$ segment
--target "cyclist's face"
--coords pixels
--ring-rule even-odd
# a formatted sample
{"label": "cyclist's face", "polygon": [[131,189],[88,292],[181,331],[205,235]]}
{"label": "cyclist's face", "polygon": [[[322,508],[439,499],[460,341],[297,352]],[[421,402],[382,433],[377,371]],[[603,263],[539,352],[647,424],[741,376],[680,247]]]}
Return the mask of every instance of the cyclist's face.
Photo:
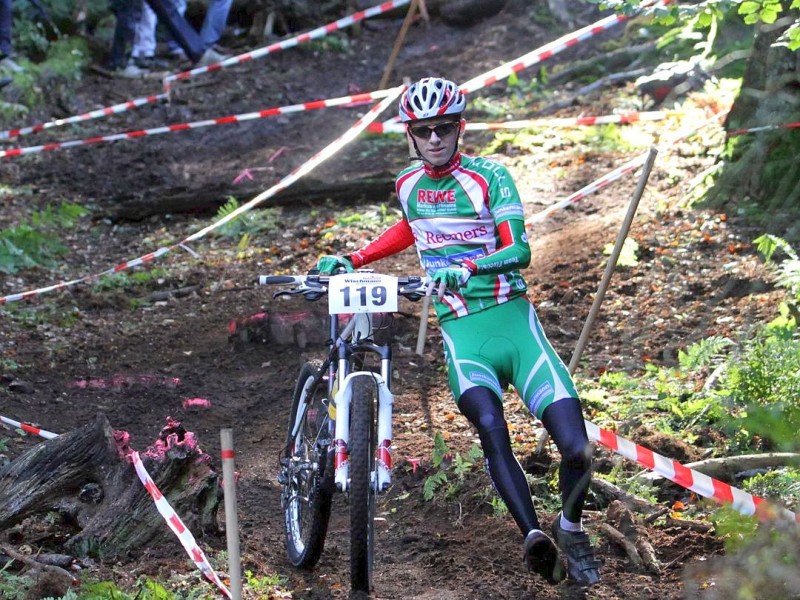
{"label": "cyclist's face", "polygon": [[451,117],[440,117],[415,122],[408,127],[409,134],[413,137],[417,147],[423,158],[434,166],[443,166],[453,155],[458,143],[459,136],[464,120],[455,120]]}

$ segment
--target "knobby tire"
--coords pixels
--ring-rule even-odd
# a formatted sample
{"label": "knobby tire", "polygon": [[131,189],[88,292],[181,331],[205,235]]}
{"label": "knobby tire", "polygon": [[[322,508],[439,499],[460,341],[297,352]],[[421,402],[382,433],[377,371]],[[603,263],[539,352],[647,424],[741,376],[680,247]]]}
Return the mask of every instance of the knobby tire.
{"label": "knobby tire", "polygon": [[[292,564],[299,568],[311,568],[318,562],[323,549],[331,512],[332,494],[332,485],[326,485],[325,477],[333,478],[333,472],[326,473],[328,446],[319,444],[320,440],[329,440],[327,407],[324,402],[328,389],[323,380],[312,390],[311,383],[322,364],[314,361],[302,366],[294,392],[287,434],[287,450],[283,457],[293,459],[295,464],[316,465],[316,467],[296,470],[291,476],[288,485],[284,484],[282,494],[287,553]],[[299,414],[303,421],[296,437],[292,440],[292,430]],[[287,467],[283,465],[283,474],[287,475]]]}
{"label": "knobby tire", "polygon": [[374,552],[374,533],[375,493],[371,478],[375,468],[376,424],[375,414],[376,406],[376,384],[368,377],[363,376],[352,379],[352,401],[350,411],[350,424],[349,471],[350,481],[349,492],[351,543],[351,586],[354,591],[370,592]]}

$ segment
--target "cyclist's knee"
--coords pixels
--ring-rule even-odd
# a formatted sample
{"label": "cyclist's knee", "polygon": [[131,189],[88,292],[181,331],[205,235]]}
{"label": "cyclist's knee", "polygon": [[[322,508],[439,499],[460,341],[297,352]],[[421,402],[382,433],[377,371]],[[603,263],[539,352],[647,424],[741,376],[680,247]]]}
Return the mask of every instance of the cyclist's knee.
{"label": "cyclist's knee", "polygon": [[458,407],[460,411],[478,430],[479,434],[494,430],[507,428],[503,413],[502,402],[495,393],[486,387],[476,386],[464,392],[458,400]]}

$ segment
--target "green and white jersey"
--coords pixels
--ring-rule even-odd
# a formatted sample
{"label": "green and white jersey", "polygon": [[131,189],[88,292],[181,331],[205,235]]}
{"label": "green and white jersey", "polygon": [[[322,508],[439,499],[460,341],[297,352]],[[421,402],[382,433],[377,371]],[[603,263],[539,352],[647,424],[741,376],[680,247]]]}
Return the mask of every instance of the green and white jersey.
{"label": "green and white jersey", "polygon": [[[413,232],[420,263],[429,276],[437,270],[468,260],[473,261],[493,253],[502,246],[498,230],[498,224],[511,220],[524,220],[523,207],[516,187],[510,174],[504,166],[490,159],[460,154],[446,167],[437,170],[421,163],[407,168],[397,176],[396,192],[406,218]],[[435,303],[437,315],[440,322],[474,313],[497,305],[526,294],[527,286],[518,269],[496,274],[475,274],[469,280],[467,286]]]}

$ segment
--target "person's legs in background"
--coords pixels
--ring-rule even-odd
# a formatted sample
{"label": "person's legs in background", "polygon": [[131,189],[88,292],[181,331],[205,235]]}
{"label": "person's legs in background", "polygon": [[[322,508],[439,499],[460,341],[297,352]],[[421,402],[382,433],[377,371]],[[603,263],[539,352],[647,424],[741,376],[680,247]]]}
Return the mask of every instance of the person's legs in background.
{"label": "person's legs in background", "polygon": [[202,59],[204,51],[203,44],[197,31],[183,18],[178,9],[177,0],[146,0],[157,16],[160,23],[166,26],[171,36],[180,46],[190,60],[195,63]]}
{"label": "person's legs in background", "polygon": [[142,5],[142,0],[110,0],[110,7],[116,18],[116,23],[112,43],[110,65],[112,70],[123,72],[129,70],[128,76],[139,76],[143,73],[134,74],[134,65],[130,62],[131,50],[134,42],[136,26],[141,17]]}
{"label": "person's legs in background", "polygon": [[233,0],[210,0],[200,33],[203,44],[206,49],[211,48],[218,42],[224,32],[231,6]]}
{"label": "person's legs in background", "polygon": [[[23,70],[13,59],[14,54],[12,40],[12,23],[13,19],[12,4],[11,0],[0,0],[0,66],[6,71],[15,72],[19,72]],[[5,86],[10,82],[9,78],[4,78]]]}
{"label": "person's legs in background", "polygon": [[12,5],[11,0],[0,0],[0,60],[13,55],[12,40]]}
{"label": "person's legs in background", "polygon": [[[167,42],[167,51],[170,58],[178,60],[185,60],[187,56],[182,47],[175,40],[171,35]],[[184,16],[186,11],[186,0],[174,0],[175,8],[181,16]]]}
{"label": "person's legs in background", "polygon": [[156,46],[156,34],[157,18],[155,13],[149,6],[145,4],[142,9],[141,15],[135,26],[135,32],[132,52],[131,55],[138,66],[144,66],[144,63],[155,56]]}

